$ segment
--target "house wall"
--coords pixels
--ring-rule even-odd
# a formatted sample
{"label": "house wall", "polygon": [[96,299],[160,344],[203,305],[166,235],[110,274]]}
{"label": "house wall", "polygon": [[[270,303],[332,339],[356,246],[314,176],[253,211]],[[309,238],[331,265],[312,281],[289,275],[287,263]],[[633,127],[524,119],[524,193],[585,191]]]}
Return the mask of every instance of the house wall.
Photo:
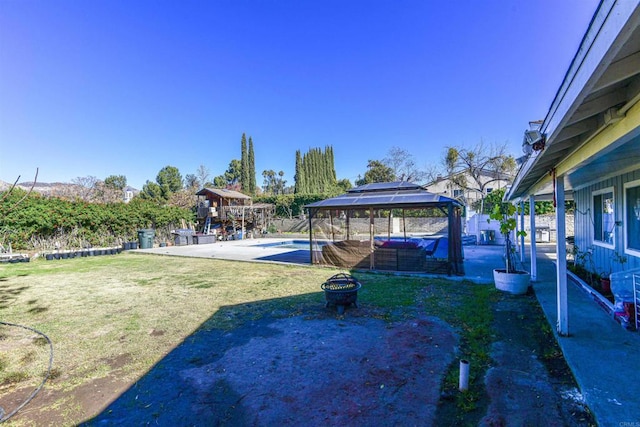
{"label": "house wall", "polygon": [[[435,194],[445,195],[447,197],[454,198],[460,200],[464,200],[466,204],[470,205],[475,202],[481,199],[481,195],[478,191],[468,190],[463,190],[448,178],[441,178],[425,186],[427,190]],[[505,180],[498,180],[491,183],[488,187],[494,190],[504,188],[510,183]],[[481,181],[486,184],[490,180],[494,179],[490,177],[482,176]],[[463,192],[464,195],[463,199],[455,194],[456,190]],[[485,196],[487,194],[485,190]]]}
{"label": "house wall", "polygon": [[[624,234],[626,230],[625,225],[624,184],[633,181],[640,179],[640,169],[607,179],[574,192],[574,197],[576,205],[575,218],[575,244],[585,261],[586,267],[599,274],[627,270],[634,268],[640,268],[640,257],[636,256],[625,251],[625,239]],[[608,248],[594,243],[594,221],[592,201],[594,191],[606,189],[613,187],[614,199],[614,216],[616,223],[614,230],[614,249]],[[615,262],[613,256],[615,252],[627,256],[627,262],[623,265]]]}

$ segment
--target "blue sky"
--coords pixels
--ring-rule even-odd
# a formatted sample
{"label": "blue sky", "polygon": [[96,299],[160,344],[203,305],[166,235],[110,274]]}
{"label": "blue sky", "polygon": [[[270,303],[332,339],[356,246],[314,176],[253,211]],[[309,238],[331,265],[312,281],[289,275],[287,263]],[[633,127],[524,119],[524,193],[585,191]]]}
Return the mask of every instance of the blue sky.
{"label": "blue sky", "polygon": [[288,186],[293,184],[296,150],[333,145],[338,178],[354,180],[365,172],[368,159],[382,159],[394,145],[411,152],[420,168],[439,163],[446,146],[472,146],[482,140],[486,143],[508,143],[512,154],[519,157],[522,135],[530,120],[543,119],[596,9],[597,0],[527,0],[291,1],[287,0],[225,1],[66,1],[0,0],[0,179],[12,182],[20,175],[22,181],[31,180],[38,166],[41,182],[67,181],[90,175],[102,179],[110,175],[125,175],[130,185],[140,188],[166,165],[176,166],[184,176],[205,165],[213,176],[223,174],[231,159],[240,158],[240,141],[243,131],[254,140],[258,184],[265,169],[284,170]]}

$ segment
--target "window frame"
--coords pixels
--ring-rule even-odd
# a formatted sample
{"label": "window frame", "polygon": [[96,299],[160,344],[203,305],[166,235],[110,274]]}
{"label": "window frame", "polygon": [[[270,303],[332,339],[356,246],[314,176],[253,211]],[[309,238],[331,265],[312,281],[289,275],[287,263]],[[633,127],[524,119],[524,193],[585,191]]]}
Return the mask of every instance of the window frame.
{"label": "window frame", "polygon": [[[591,194],[592,224],[593,225],[592,232],[593,230],[592,241],[593,245],[610,249],[615,249],[616,237],[615,229],[616,201],[616,197],[613,185],[612,186],[590,192]],[[611,232],[611,238],[612,242],[610,243],[604,240],[596,240],[596,212],[600,212],[600,216],[605,217],[602,213],[602,206],[596,207],[595,200],[596,196],[600,196],[611,193],[613,202],[613,226]],[[604,238],[605,229],[602,224],[602,229],[601,231]],[[604,222],[601,217],[601,224]]]}
{"label": "window frame", "polygon": [[633,256],[640,257],[640,249],[634,248],[630,248],[629,245],[628,232],[629,234],[629,221],[634,219],[630,219],[627,214],[628,214],[628,208],[629,204],[633,204],[635,202],[627,200],[627,189],[632,188],[640,187],[640,179],[636,180],[630,181],[623,184],[623,192],[624,214],[624,226],[623,230],[624,240],[624,253]]}

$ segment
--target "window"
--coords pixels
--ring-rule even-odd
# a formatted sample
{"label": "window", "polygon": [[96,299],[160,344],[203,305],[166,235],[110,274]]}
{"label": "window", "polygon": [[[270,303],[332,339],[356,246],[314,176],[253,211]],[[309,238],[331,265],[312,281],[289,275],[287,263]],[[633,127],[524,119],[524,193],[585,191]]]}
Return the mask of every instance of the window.
{"label": "window", "polygon": [[625,195],[625,244],[627,251],[637,252],[640,256],[640,180],[626,183],[624,187]]}
{"label": "window", "polygon": [[464,190],[460,189],[455,189],[453,193],[453,197],[456,198],[460,198],[464,196]]}
{"label": "window", "polygon": [[486,194],[488,194],[492,192],[493,190],[493,188],[486,188]]}
{"label": "window", "polygon": [[593,208],[594,244],[614,248],[615,206],[613,188],[606,189],[597,191],[593,193]]}

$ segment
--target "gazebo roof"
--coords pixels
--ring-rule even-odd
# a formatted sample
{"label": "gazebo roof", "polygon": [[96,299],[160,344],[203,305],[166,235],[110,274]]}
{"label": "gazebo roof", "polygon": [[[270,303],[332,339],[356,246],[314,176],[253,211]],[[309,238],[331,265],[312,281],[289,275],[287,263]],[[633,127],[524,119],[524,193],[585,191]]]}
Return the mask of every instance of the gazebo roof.
{"label": "gazebo roof", "polygon": [[428,192],[421,185],[403,181],[398,182],[367,184],[351,189],[345,194],[306,205],[305,207],[311,209],[354,208],[384,207],[391,208],[413,208],[455,206],[463,206],[460,202],[454,199]]}

